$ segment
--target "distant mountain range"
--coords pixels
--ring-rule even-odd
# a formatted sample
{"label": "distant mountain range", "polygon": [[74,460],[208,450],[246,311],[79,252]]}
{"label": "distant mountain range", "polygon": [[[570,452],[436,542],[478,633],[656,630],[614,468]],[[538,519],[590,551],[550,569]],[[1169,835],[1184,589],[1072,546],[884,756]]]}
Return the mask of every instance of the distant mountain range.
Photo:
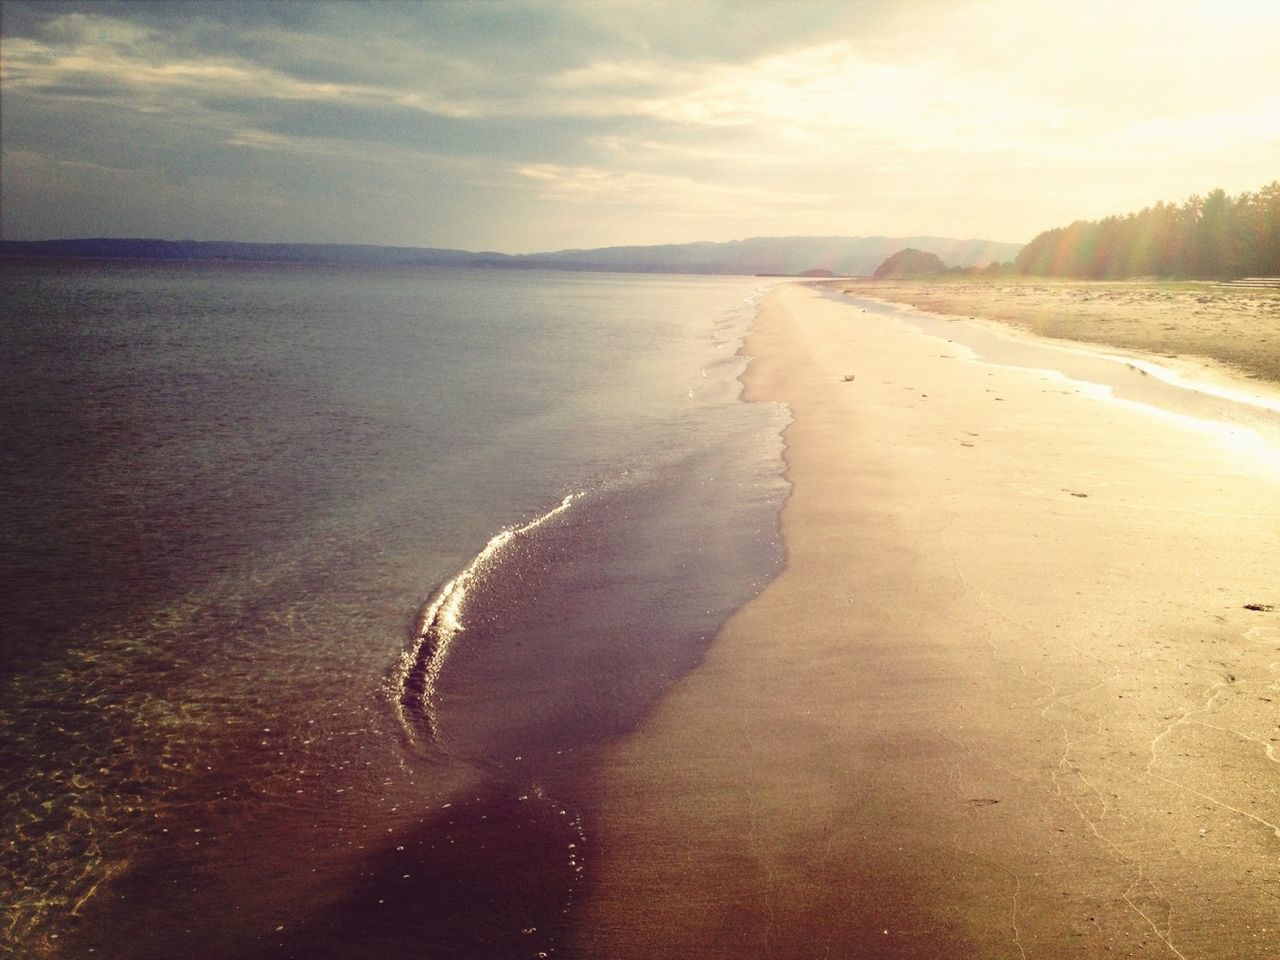
{"label": "distant mountain range", "polygon": [[934,254],[951,267],[981,266],[1014,259],[1022,245],[980,240],[961,240],[932,237],[785,237],[664,245],[612,247],[517,255],[447,249],[334,244],[252,243],[224,241],[180,241],[102,238],[32,241],[0,241],[0,257],[56,257],[380,265],[389,266],[456,266],[514,269],[555,269],[585,271],[758,275],[798,275],[807,271],[827,271],[836,276],[869,276],[886,257],[907,246]]}

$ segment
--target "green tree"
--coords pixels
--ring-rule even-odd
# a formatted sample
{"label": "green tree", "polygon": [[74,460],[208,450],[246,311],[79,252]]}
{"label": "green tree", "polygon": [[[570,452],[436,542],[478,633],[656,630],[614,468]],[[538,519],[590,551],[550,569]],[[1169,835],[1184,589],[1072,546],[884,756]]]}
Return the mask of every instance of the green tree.
{"label": "green tree", "polygon": [[1280,275],[1280,181],[1274,181],[1257,192],[1231,197],[1219,188],[1202,197],[1193,195],[1180,204],[1160,202],[1137,213],[1107,217],[1100,221],[1081,221],[1042,232],[1022,249],[1013,266],[1021,274],[1092,278],[1119,278],[1145,275],[1222,278],[1250,275]]}

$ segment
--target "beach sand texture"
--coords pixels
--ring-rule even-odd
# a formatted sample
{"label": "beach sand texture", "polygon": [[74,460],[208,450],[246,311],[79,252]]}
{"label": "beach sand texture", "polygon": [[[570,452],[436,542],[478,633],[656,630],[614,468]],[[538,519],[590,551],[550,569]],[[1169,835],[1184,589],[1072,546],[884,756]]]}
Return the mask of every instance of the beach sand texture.
{"label": "beach sand texture", "polygon": [[595,850],[574,953],[602,957],[1068,958],[1273,958],[1280,955],[1280,612],[1245,608],[1280,603],[1280,475],[1274,465],[1178,418],[1157,416],[1043,372],[968,361],[952,344],[805,287],[783,285],[768,298],[749,342],[748,397],[788,403],[795,419],[785,434],[793,493],[782,514],[788,569],[727,624],[705,660],[634,734],[610,749],[589,784],[599,814],[588,827]]}
{"label": "beach sand texture", "polygon": [[931,279],[846,280],[833,285],[858,296],[905,304],[936,313],[997,322],[1044,337],[1082,341],[1155,354],[1179,369],[1203,377],[1224,374],[1273,382],[1280,382],[1280,286],[1236,286],[1206,281],[1087,281],[1010,276],[991,279],[954,277]]}

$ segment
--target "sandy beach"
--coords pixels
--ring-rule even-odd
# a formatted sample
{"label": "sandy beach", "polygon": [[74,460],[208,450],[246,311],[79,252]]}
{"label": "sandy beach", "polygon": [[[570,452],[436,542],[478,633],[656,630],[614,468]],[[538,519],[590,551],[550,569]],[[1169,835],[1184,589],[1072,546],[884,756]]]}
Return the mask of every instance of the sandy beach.
{"label": "sandy beach", "polygon": [[1085,958],[1274,958],[1280,954],[1280,478],[1276,459],[1202,423],[1109,399],[1099,390],[1045,371],[980,363],[957,344],[805,286],[781,285],[765,303],[749,342],[748,398],[787,404],[794,418],[785,436],[792,495],[781,516],[788,568],[726,625],[705,658],[635,733],[609,749],[591,777],[590,866],[573,953],[586,957]]}
{"label": "sandy beach", "polygon": [[1047,338],[1080,341],[1158,356],[1165,362],[1199,378],[1251,380],[1280,384],[1280,287],[1235,286],[1209,281],[1089,281],[1012,276],[981,278],[951,276],[933,279],[846,280],[834,285],[856,296],[910,305],[933,313],[991,323]]}

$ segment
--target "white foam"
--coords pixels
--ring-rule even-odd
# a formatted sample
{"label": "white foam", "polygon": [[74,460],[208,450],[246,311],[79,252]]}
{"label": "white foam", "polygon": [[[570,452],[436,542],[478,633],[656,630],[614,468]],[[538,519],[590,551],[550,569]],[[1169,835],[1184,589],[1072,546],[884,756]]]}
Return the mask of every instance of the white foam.
{"label": "white foam", "polygon": [[437,730],[436,693],[440,675],[454,641],[465,628],[462,612],[469,587],[499,552],[515,539],[528,534],[569,508],[583,494],[579,492],[568,495],[555,507],[544,514],[522,525],[506,528],[491,538],[469,564],[440,588],[424,608],[415,631],[413,645],[404,653],[397,673],[394,694],[400,719],[407,731],[413,727],[403,710],[407,681],[421,661],[424,644],[432,645],[423,675],[423,686],[420,702],[432,730]]}
{"label": "white foam", "polygon": [[[1280,401],[1255,394],[1248,391],[1220,384],[1190,379],[1171,369],[1146,360],[1110,354],[1093,354],[1109,360],[1132,367],[1179,388],[1274,412],[1280,412]],[[1071,352],[1083,353],[1083,351],[1071,350]]]}

